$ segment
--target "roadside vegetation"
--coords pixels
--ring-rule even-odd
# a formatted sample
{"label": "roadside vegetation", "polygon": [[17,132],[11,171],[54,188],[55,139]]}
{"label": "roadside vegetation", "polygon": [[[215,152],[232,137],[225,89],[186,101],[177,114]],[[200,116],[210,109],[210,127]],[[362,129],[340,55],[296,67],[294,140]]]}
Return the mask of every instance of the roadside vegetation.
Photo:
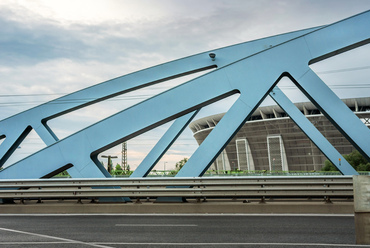
{"label": "roadside vegetation", "polygon": [[[370,163],[356,150],[354,150],[354,151],[347,155],[343,155],[343,156],[353,168],[357,171],[370,171]],[[338,169],[328,160],[326,160],[325,163],[324,168],[323,166],[322,171],[338,171]]]}

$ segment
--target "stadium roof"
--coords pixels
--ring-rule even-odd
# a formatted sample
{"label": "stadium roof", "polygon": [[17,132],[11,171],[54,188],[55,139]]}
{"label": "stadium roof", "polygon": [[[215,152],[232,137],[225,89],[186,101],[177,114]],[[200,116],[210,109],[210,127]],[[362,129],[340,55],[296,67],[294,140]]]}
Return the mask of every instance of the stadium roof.
{"label": "stadium roof", "polygon": [[[277,105],[267,106],[259,107],[252,115],[249,121],[259,120],[263,120],[277,118],[287,117],[286,113]],[[205,128],[210,128],[215,126],[221,119],[225,113],[221,113],[219,114],[213,115],[196,120],[192,122],[189,126],[194,133]],[[361,98],[355,98],[341,99],[352,111],[357,113],[366,112],[370,112],[370,97],[365,97]],[[310,102],[301,102],[299,103],[295,103],[295,105],[303,114],[307,116],[312,115],[317,115],[322,113],[319,110],[315,105]]]}

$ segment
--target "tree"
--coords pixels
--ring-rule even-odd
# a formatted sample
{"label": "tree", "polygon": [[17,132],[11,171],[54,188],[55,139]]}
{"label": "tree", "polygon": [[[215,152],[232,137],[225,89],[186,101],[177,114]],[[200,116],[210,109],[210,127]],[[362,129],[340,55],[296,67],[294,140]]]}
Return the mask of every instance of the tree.
{"label": "tree", "polygon": [[182,160],[178,161],[175,165],[176,170],[179,171],[185,164],[188,160],[188,158],[183,158]]}
{"label": "tree", "polygon": [[358,170],[358,167],[361,165],[366,165],[368,163],[366,159],[356,150],[354,150],[354,151],[347,155],[342,156],[352,165],[354,169]]}
{"label": "tree", "polygon": [[53,177],[70,177],[69,173],[68,173],[66,169],[65,171],[61,172],[58,174]]}
{"label": "tree", "polygon": [[117,163],[115,167],[115,170],[122,170],[122,169],[120,165],[120,164]]}
{"label": "tree", "polygon": [[[354,150],[354,151],[347,155],[343,155],[343,156],[353,168],[357,171],[370,171],[370,163],[368,163],[366,159],[356,150]],[[326,160],[325,163],[324,168],[323,166],[322,171],[338,171],[338,169],[328,160]]]}
{"label": "tree", "polygon": [[114,175],[122,175],[123,173],[123,171],[120,165],[117,163],[114,169],[114,170],[111,171],[111,174]]}
{"label": "tree", "polygon": [[366,163],[368,164],[362,164],[358,165],[357,170],[358,171],[370,171],[370,163]]}
{"label": "tree", "polygon": [[326,160],[324,164],[324,168],[323,166],[322,171],[338,171],[338,169],[328,160]]}

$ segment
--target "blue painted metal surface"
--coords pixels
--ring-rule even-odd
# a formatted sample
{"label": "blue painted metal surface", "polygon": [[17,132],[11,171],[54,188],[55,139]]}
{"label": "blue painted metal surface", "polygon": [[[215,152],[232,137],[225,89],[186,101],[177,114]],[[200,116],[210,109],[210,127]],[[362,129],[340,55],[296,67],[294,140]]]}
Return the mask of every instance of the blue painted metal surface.
{"label": "blue painted metal surface", "polygon": [[286,96],[278,87],[275,87],[270,95],[276,102],[289,116],[297,125],[320,150],[338,169],[343,175],[358,175],[358,173],[344,158],[330,143],[300,111]]}
{"label": "blue painted metal surface", "polygon": [[[370,148],[365,141],[370,139],[370,131],[310,69],[307,65],[370,42],[370,31],[368,27],[370,20],[370,12],[365,12],[331,25],[288,33],[210,51],[217,56],[212,60],[207,52],[195,55],[160,65],[104,82],[44,104],[6,119],[0,122],[0,136],[7,136],[0,148],[0,165],[7,160],[32,127],[40,136],[48,147],[0,171],[0,178],[34,178],[49,177],[66,168],[72,177],[105,177],[109,176],[97,159],[99,153],[122,142],[168,122],[182,117],[202,107],[234,94],[240,94],[239,98],[189,160],[177,176],[201,176],[253,112],[274,87],[281,77],[289,76],[297,85],[365,156],[370,159]],[[59,140],[47,125],[48,120],[99,101],[171,79],[197,72],[214,69],[208,73],[187,82],[109,117],[63,139]],[[163,144],[170,144],[173,139],[173,134],[163,139]],[[167,145],[160,145],[162,150],[166,149]],[[77,102],[73,99],[88,99]]]}
{"label": "blue painted metal surface", "polygon": [[320,110],[338,129],[365,158],[370,162],[369,130],[362,122],[359,118],[356,118],[355,114],[333,93],[330,89],[312,70],[308,70],[306,74],[299,79],[299,85],[297,85],[305,94]]}
{"label": "blue painted metal surface", "polygon": [[189,124],[199,111],[199,110],[193,112],[183,116],[177,119],[170,127],[153,148],[140,164],[131,175],[130,177],[146,177],[153,168],[166,152],[181,134],[183,131]]}
{"label": "blue painted metal surface", "polygon": [[[370,30],[368,26],[370,19],[370,11],[355,16],[311,32],[249,57],[226,68],[227,76],[233,79],[230,84],[239,90],[241,95],[234,109],[234,105],[226,114],[219,123],[203,142],[177,176],[201,176],[211,164],[226,145],[230,138],[221,136],[226,129],[229,134],[235,134],[242,125],[243,121],[249,118],[253,111],[264,98],[263,92],[270,92],[281,76],[289,76],[303,92],[308,97],[318,106],[328,119],[332,121],[339,129],[370,162],[370,147],[366,144],[370,137],[370,131],[318,77],[308,66],[310,64],[370,42]],[[200,153],[207,151],[207,147],[211,147],[215,153],[204,156]],[[201,169],[197,168],[197,163],[207,165]],[[245,119],[241,118],[239,114],[244,115]],[[352,37],[347,37],[348,33]]]}
{"label": "blue painted metal surface", "polygon": [[0,147],[0,168],[20,144],[27,134],[23,135],[29,128],[33,128],[48,146],[58,140],[56,136],[47,125],[47,121],[54,118],[103,100],[172,79],[205,70],[224,67],[229,64],[263,50],[289,40],[295,37],[316,29],[311,29],[303,30],[239,44],[214,50],[212,51],[218,55],[217,61],[214,61],[209,58],[209,52],[206,52],[163,64],[136,72],[113,79],[87,88],[70,94],[46,103],[8,118],[0,121],[0,136],[7,136]]}

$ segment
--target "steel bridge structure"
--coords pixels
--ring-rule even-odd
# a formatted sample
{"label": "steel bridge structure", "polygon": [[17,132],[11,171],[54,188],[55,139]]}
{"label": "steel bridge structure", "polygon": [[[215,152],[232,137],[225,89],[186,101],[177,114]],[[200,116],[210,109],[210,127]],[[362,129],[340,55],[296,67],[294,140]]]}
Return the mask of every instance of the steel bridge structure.
{"label": "steel bridge structure", "polygon": [[[111,176],[97,159],[99,153],[173,120],[174,122],[135,171],[131,177],[145,177],[175,141],[201,108],[235,94],[239,97],[214,129],[197,149],[175,177],[198,177],[203,175],[207,169],[264,99],[270,95],[277,103],[335,166],[345,175],[358,175],[352,167],[295,106],[276,85],[284,77],[288,77],[352,144],[370,162],[370,130],[362,122],[309,67],[309,65],[369,43],[370,39],[370,10],[332,24],[278,35],[221,48],[172,61],[116,78],[61,97],[0,121],[0,138],[4,139],[0,146],[0,167],[9,159],[31,130],[35,130],[46,145],[45,148],[1,170],[0,179],[26,179],[49,178],[65,170],[74,178],[103,178]],[[48,125],[48,121],[86,106],[166,81],[202,71],[208,72],[200,76],[152,97],[77,132],[63,139],[59,139]],[[82,102],[74,99],[87,99]]]}

